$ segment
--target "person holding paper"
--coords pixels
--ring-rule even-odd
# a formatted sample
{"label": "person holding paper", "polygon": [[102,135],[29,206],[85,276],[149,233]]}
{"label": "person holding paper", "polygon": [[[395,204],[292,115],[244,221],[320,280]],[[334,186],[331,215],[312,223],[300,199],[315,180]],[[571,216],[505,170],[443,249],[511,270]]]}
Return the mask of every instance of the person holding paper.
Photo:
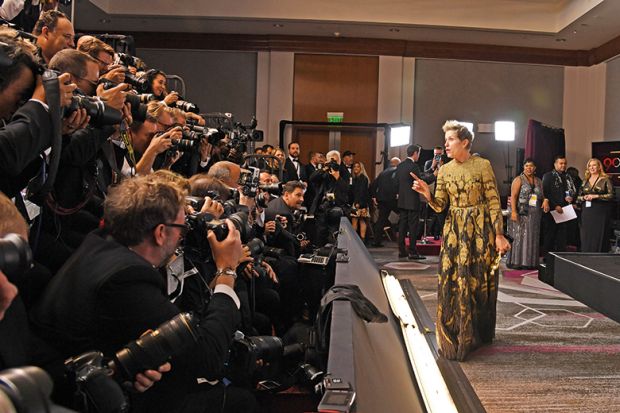
{"label": "person holding paper", "polygon": [[508,233],[513,237],[514,241],[506,264],[508,268],[521,269],[534,269],[538,265],[539,255],[539,239],[541,223],[542,211],[549,212],[549,201],[543,197],[543,188],[541,179],[535,176],[536,166],[535,161],[529,158],[524,161],[523,168],[523,173],[514,179],[511,186],[511,216],[508,222]]}
{"label": "person holding paper", "polygon": [[495,333],[498,274],[492,270],[492,264],[499,254],[507,252],[511,246],[504,236],[502,215],[496,181],[490,162],[470,152],[474,136],[465,126],[455,121],[449,121],[444,124],[446,154],[453,160],[440,167],[437,178],[435,193],[431,194],[428,184],[413,173],[410,174],[414,179],[412,189],[425,197],[433,210],[440,212],[450,204],[443,232],[443,240],[440,253],[436,333],[441,355],[448,359],[463,361],[469,353],[481,345],[491,343]]}
{"label": "person holding paper", "polygon": [[582,252],[608,252],[610,248],[610,238],[609,234],[610,226],[611,204],[614,198],[614,189],[610,178],[603,170],[601,160],[593,158],[588,161],[585,174],[585,179],[581,187],[576,201],[581,204],[582,209],[581,220],[581,248]]}
{"label": "person holding paper", "polygon": [[[555,211],[559,214],[563,213],[563,207],[572,204],[576,196],[577,192],[571,176],[566,173],[567,161],[565,155],[557,155],[554,160],[554,169],[544,174],[542,179],[543,185],[543,192],[549,204],[550,211]],[[543,223],[544,233],[544,244],[543,248],[545,253],[552,251],[565,251],[567,243],[567,234],[568,222],[556,223],[551,214],[545,214]]]}

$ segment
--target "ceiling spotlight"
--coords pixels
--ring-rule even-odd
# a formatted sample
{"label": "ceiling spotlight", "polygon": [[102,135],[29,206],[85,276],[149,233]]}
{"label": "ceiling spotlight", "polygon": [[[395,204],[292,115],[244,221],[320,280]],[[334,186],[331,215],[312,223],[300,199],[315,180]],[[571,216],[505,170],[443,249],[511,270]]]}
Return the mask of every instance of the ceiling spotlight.
{"label": "ceiling spotlight", "polygon": [[577,30],[573,30],[573,34],[577,34],[579,32]]}
{"label": "ceiling spotlight", "polygon": [[390,28],[389,31],[392,32],[400,32],[400,29],[396,28]]}
{"label": "ceiling spotlight", "polygon": [[566,42],[566,39],[564,38],[556,38],[555,41],[558,42]]}
{"label": "ceiling spotlight", "polygon": [[337,32],[333,32],[333,35],[336,37],[340,37],[341,35],[341,33],[336,31]]}
{"label": "ceiling spotlight", "polygon": [[106,18],[103,18],[99,19],[99,22],[105,24],[112,22],[111,21],[111,20]]}
{"label": "ceiling spotlight", "polygon": [[273,24],[273,27],[276,28],[280,28],[284,27],[284,25],[279,23],[277,23]]}

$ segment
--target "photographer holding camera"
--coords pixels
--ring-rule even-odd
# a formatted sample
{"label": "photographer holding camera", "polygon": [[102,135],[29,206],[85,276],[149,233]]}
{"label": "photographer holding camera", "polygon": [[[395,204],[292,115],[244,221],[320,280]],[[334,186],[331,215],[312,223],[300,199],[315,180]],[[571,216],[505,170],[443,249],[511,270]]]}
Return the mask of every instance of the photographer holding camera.
{"label": "photographer holding camera", "polygon": [[[51,119],[41,76],[41,70],[34,45],[18,37],[18,33],[11,29],[0,27],[0,56],[2,60],[0,64],[0,118],[4,121],[8,121],[0,130],[0,191],[13,198],[38,172],[41,165],[40,153],[51,145],[52,137]],[[69,105],[75,85],[69,82],[69,74],[62,74],[58,78],[61,106]]]}
{"label": "photographer holding camera", "polygon": [[317,188],[316,196],[309,211],[310,214],[315,216],[317,234],[314,243],[319,246],[323,246],[329,240],[333,241],[329,236],[335,231],[337,231],[340,223],[340,217],[349,215],[348,199],[349,197],[349,181],[342,176],[341,171],[341,165],[340,152],[333,150],[326,154],[327,162],[322,169],[317,169],[308,180]]}
{"label": "photographer holding camera", "polygon": [[[178,314],[179,310],[164,293],[164,282],[157,268],[165,265],[174,253],[188,228],[185,222],[184,196],[178,186],[155,175],[126,179],[110,190],[105,202],[103,229],[89,234],[85,241],[50,283],[44,296],[33,312],[32,319],[42,337],[54,345],[65,357],[96,348],[109,355],[148,329],[152,329]],[[228,235],[221,241],[217,240],[214,233],[209,230],[208,239],[216,267],[214,292],[206,312],[199,320],[199,340],[188,353],[172,360],[173,371],[147,393],[133,398],[133,411],[155,412],[202,411],[234,411],[252,411],[256,402],[250,394],[237,389],[226,388],[219,382],[234,330],[239,321],[239,302],[234,290],[237,266],[242,254],[239,233],[228,220]]]}

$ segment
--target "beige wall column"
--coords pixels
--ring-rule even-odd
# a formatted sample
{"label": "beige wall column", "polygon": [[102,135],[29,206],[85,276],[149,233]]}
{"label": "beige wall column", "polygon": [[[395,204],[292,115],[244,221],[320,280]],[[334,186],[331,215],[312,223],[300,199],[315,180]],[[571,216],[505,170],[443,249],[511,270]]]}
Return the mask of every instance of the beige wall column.
{"label": "beige wall column", "polygon": [[263,130],[265,135],[265,142],[277,146],[280,120],[292,120],[293,106],[294,53],[286,52],[259,52],[257,58],[256,114],[258,124],[257,128]]}
{"label": "beige wall column", "polygon": [[566,67],[564,78],[564,93],[563,126],[565,133],[566,152],[568,164],[577,168],[583,178],[585,170],[585,165],[591,154],[591,141],[604,141],[605,117],[606,65],[602,63],[591,67]]}
{"label": "beige wall column", "polygon": [[[415,58],[409,58],[386,56],[379,56],[378,110],[377,123],[395,123],[402,122],[412,124],[413,120],[415,65]],[[378,131],[377,136],[376,159],[379,160],[384,146],[384,134]],[[406,155],[405,147],[389,149],[389,158],[397,156],[403,159]],[[376,169],[377,173],[381,172],[382,166]]]}

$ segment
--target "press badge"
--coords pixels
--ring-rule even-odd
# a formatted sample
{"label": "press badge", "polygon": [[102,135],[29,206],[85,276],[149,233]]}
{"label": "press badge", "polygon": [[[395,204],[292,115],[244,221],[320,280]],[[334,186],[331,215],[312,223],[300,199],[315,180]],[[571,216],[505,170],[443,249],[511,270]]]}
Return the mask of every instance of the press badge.
{"label": "press badge", "polygon": [[587,208],[591,207],[592,204],[591,201],[586,201],[585,203],[585,207]]}
{"label": "press badge", "polygon": [[529,199],[529,203],[528,201],[529,206],[536,207],[537,205],[537,196],[536,194],[532,194]]}

